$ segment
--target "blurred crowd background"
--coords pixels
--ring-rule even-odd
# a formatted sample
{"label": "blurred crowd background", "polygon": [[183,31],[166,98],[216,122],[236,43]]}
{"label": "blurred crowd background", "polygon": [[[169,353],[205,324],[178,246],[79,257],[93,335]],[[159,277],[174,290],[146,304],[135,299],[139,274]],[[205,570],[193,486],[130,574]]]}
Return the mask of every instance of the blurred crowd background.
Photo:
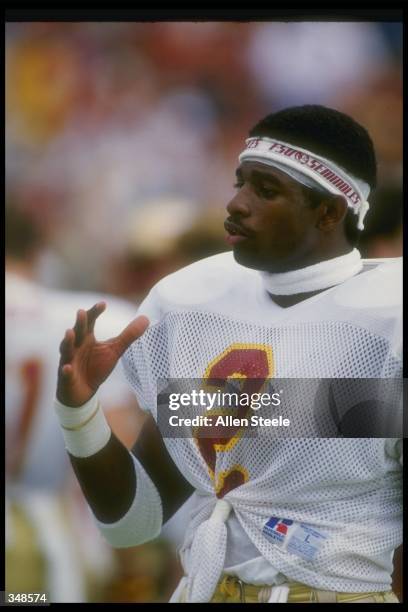
{"label": "blurred crowd background", "polygon": [[[364,257],[394,257],[402,255],[402,24],[394,22],[214,22],[10,23],[6,24],[6,259],[10,270],[51,291],[82,291],[113,295],[136,306],[159,278],[193,261],[227,249],[222,225],[226,205],[232,196],[235,170],[248,131],[260,117],[287,106],[316,103],[333,107],[351,115],[370,131],[378,156],[378,189],[370,198],[372,206],[360,247]],[[179,576],[171,535],[166,539],[110,557],[110,550],[92,556],[99,561],[99,589],[81,591],[83,601],[165,601]],[[11,318],[6,331],[12,342],[15,322]],[[97,534],[87,547],[100,551]]]}
{"label": "blurred crowd background", "polygon": [[[194,227],[212,241],[207,248],[227,249],[222,241],[224,209],[233,192],[234,170],[248,130],[263,115],[289,105],[320,102],[351,114],[370,131],[378,153],[380,187],[393,190],[380,199],[381,219],[373,230],[377,236],[390,235],[390,226],[397,232],[401,206],[394,188],[400,189],[402,170],[402,25],[397,23],[313,23],[156,22],[147,23],[8,23],[6,43],[6,87],[7,203],[23,209],[43,230],[45,245],[40,277],[48,286],[104,290],[139,299],[155,279],[150,276],[161,275],[174,265],[169,259],[201,256],[196,240],[186,241],[177,253],[176,240]],[[396,237],[393,252],[401,245]]]}

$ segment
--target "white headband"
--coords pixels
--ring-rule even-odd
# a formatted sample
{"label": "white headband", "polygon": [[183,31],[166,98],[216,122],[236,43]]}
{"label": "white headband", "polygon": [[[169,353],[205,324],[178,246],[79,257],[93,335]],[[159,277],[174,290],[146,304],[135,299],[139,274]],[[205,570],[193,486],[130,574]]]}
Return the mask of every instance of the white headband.
{"label": "white headband", "polygon": [[263,137],[253,137],[246,140],[246,148],[239,156],[239,162],[249,160],[258,161],[264,164],[276,167],[302,183],[312,187],[314,182],[323,187],[333,194],[345,196],[348,205],[358,216],[358,230],[364,229],[364,218],[369,208],[367,200],[370,190],[369,184],[351,175],[331,161],[316,155],[304,149],[274,139]]}

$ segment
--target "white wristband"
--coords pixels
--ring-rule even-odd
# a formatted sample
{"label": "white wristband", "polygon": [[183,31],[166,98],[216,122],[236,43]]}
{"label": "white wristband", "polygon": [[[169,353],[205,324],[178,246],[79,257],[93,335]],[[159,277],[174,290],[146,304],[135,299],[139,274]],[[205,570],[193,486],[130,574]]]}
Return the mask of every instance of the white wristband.
{"label": "white wristband", "polygon": [[72,455],[76,457],[85,458],[95,454],[106,446],[111,436],[111,430],[107,422],[96,395],[94,395],[89,401],[79,407],[70,407],[63,404],[56,398],[54,404],[55,410],[59,419],[65,443],[66,450]]}

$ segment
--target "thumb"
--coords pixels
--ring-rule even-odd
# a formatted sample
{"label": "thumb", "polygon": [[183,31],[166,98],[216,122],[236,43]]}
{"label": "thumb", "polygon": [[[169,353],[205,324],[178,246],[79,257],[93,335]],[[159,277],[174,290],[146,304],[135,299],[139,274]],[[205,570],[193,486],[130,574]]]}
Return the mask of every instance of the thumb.
{"label": "thumb", "polygon": [[132,321],[121,333],[115,340],[116,345],[119,358],[123,354],[131,344],[141,336],[142,336],[149,324],[149,320],[146,316],[142,315]]}

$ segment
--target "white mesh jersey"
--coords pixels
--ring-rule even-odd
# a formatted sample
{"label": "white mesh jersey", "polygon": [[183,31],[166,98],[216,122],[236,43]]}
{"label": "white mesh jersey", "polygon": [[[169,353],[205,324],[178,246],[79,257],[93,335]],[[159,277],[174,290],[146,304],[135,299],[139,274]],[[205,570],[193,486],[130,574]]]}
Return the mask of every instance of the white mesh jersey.
{"label": "white mesh jersey", "polygon": [[[261,555],[276,569],[290,579],[324,589],[354,592],[390,589],[393,551],[402,541],[402,511],[400,445],[396,439],[364,439],[322,438],[270,439],[266,431],[256,438],[233,439],[223,448],[211,448],[211,439],[199,446],[193,438],[165,439],[168,451],[183,474],[197,490],[200,501],[192,517],[185,539],[185,565],[195,565],[188,555],[189,548],[202,549],[201,567],[210,575],[213,567],[222,568],[225,551],[220,543],[203,541],[212,537],[198,529],[211,515],[218,497],[228,501],[242,528]],[[264,289],[260,274],[237,264],[229,252],[200,261],[165,278],[154,287],[138,311],[150,317],[150,326],[144,335],[129,348],[123,359],[126,374],[134,388],[141,406],[157,419],[157,381],[162,379],[243,376],[254,378],[384,378],[401,376],[401,260],[385,263],[365,262],[362,273],[338,286],[288,308],[281,308],[272,301]],[[217,576],[207,577],[208,586],[202,569],[202,580],[195,590],[193,600],[202,602],[211,595]],[[206,560],[205,550],[211,550],[212,559]]]}

